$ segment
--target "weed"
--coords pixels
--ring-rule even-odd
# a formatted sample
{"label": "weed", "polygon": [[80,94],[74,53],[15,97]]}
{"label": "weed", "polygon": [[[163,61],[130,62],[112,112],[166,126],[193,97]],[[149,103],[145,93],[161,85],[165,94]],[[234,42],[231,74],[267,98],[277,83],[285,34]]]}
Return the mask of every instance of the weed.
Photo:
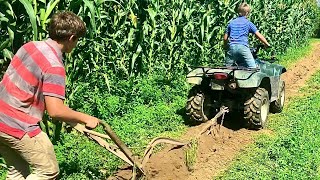
{"label": "weed", "polygon": [[187,149],[185,151],[185,155],[186,165],[189,171],[193,171],[195,163],[196,163],[198,150],[198,146],[199,144],[198,139],[192,139],[189,144]]}

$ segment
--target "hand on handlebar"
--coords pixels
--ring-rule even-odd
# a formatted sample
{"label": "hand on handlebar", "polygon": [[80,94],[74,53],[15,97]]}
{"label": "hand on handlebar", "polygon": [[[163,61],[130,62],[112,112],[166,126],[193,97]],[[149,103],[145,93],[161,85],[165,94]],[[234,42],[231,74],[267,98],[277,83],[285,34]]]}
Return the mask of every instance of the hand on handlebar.
{"label": "hand on handlebar", "polygon": [[266,49],[271,48],[271,45],[269,44],[259,44],[259,46],[258,44],[256,48],[259,52],[259,49]]}
{"label": "hand on handlebar", "polygon": [[271,48],[271,45],[269,44],[265,44],[264,47],[266,49]]}

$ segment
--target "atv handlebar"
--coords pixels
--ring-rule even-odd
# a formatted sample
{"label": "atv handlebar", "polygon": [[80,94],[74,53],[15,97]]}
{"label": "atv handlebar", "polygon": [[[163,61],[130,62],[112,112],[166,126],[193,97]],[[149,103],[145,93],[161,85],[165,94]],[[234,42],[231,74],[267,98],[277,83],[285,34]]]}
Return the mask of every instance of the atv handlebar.
{"label": "atv handlebar", "polygon": [[[268,49],[272,47],[273,46],[266,46],[262,44],[257,45],[255,48],[251,48],[251,52],[255,60],[256,59],[258,58],[258,52],[259,52],[261,48],[266,49]],[[272,63],[274,62],[279,60],[276,58],[276,54],[275,51],[272,51],[272,54],[270,59],[266,60],[267,61],[271,63]]]}
{"label": "atv handlebar", "polygon": [[265,49],[270,48],[272,47],[270,46],[266,46],[262,44],[260,44],[255,47],[257,48],[251,48],[252,55],[253,55],[256,60],[257,56],[257,55],[261,48]]}

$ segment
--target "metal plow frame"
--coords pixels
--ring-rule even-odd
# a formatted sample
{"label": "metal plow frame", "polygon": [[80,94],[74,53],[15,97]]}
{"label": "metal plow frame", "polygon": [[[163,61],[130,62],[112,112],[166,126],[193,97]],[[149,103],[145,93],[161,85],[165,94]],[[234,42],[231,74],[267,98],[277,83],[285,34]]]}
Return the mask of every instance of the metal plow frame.
{"label": "metal plow frame", "polygon": [[[166,143],[175,145],[182,146],[189,144],[189,142],[183,142],[169,138],[163,137],[158,137],[153,140],[147,145],[141,164],[137,157],[133,156],[133,154],[128,147],[124,144],[107,123],[100,121],[100,123],[103,127],[106,134],[99,133],[95,131],[87,129],[84,125],[76,123],[68,123],[72,128],[87,136],[89,139],[93,140],[106,149],[133,167],[133,174],[132,179],[136,179],[136,178],[145,176],[146,174],[144,168],[146,164],[151,156],[154,147],[161,143]],[[116,144],[114,145],[108,143],[105,139],[111,140]]]}

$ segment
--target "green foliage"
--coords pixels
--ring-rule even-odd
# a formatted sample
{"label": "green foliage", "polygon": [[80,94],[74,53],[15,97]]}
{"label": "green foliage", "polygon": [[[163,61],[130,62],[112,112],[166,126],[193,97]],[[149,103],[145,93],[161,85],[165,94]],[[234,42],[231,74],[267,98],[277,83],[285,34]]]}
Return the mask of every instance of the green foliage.
{"label": "green foliage", "polygon": [[[320,22],[318,22],[320,21],[316,22],[316,29],[314,35],[314,37],[319,38],[320,38]],[[318,18],[316,19],[319,19],[320,17],[320,11],[319,2],[318,5],[318,10],[317,14]]]}
{"label": "green foliage", "polygon": [[272,116],[269,128],[275,133],[271,135],[264,135],[260,136],[255,144],[246,150],[244,154],[237,160],[227,172],[222,175],[219,179],[319,179],[320,155],[319,156],[320,142],[320,138],[316,135],[320,133],[319,123],[320,94],[318,90],[313,87],[317,87],[320,82],[320,73],[317,73],[309,83],[308,87],[304,88],[310,92],[309,96],[297,98],[287,106],[282,114]]}
{"label": "green foliage", "polygon": [[0,32],[0,72],[1,75],[5,69],[5,68],[12,57],[12,53],[9,48],[13,45],[14,35],[12,28],[16,23],[15,21],[16,19],[14,12],[10,3],[6,1],[0,1],[0,23],[1,27]]}
{"label": "green foliage", "polygon": [[5,179],[6,177],[7,171],[7,167],[4,160],[3,159],[2,157],[0,160],[0,179]]}
{"label": "green foliage", "polygon": [[46,27],[49,20],[50,16],[60,0],[50,0],[46,1],[40,0],[9,0],[2,0],[0,3],[0,23],[1,27],[0,34],[0,74],[2,74],[5,69],[12,58],[13,54],[17,51],[20,46],[27,41],[34,40],[40,40],[47,37]]}
{"label": "green foliage", "polygon": [[[88,28],[86,37],[80,40],[77,47],[72,54],[66,55],[64,62],[67,73],[67,104],[74,109],[93,115],[108,122],[124,142],[132,148],[135,153],[140,154],[149,140],[161,134],[172,136],[180,132],[185,128],[184,121],[181,111],[184,107],[189,87],[185,82],[185,75],[192,66],[221,65],[224,55],[222,38],[228,21],[236,15],[234,10],[240,0],[220,0],[208,1],[186,0],[165,0],[161,1],[153,0],[40,0],[0,0],[0,70],[1,75],[9,63],[12,56],[23,43],[32,40],[41,40],[47,37],[46,27],[52,13],[61,10],[69,10],[79,15],[85,22]],[[288,47],[301,45],[311,36],[316,25],[317,9],[314,1],[293,0],[289,1],[279,0],[261,0],[257,1],[249,1],[253,9],[250,18],[271,43],[278,54],[285,52]],[[96,145],[75,134],[67,134],[63,131],[60,139],[55,147],[63,179],[103,179],[113,172],[120,163],[119,159],[111,155]],[[47,131],[53,134],[52,138],[56,140],[56,125],[49,123]],[[251,41],[253,45],[257,41]]]}
{"label": "green foliage", "polygon": [[[162,1],[144,0],[140,1],[132,0],[128,1],[104,0],[85,1],[55,0],[48,1],[14,0],[10,2],[4,0],[0,2],[2,17],[1,21],[2,29],[1,34],[4,39],[0,39],[6,49],[3,53],[3,56],[16,51],[27,40],[40,40],[46,36],[46,25],[51,14],[58,9],[72,11],[81,16],[88,26],[88,36],[81,41],[72,56],[66,57],[70,82],[84,78],[98,73],[108,81],[116,81],[133,77],[141,73],[146,74],[156,71],[161,71],[169,74],[173,72],[185,71],[189,66],[204,65],[219,65],[223,61],[224,53],[221,39],[228,21],[236,15],[234,10],[240,1],[236,0],[220,1],[199,1],[193,0],[181,1],[174,1],[170,0]],[[260,31],[266,36],[278,53],[284,52],[288,47],[298,45],[306,41],[313,33],[317,24],[315,20],[318,16],[318,9],[315,2],[311,0],[305,1],[298,0],[288,1],[279,0],[275,1],[267,0],[249,1],[253,9],[249,18],[258,26]],[[7,58],[2,61],[7,63],[11,58]],[[9,35],[11,43],[7,39]],[[6,31],[6,27],[11,29]]]}

